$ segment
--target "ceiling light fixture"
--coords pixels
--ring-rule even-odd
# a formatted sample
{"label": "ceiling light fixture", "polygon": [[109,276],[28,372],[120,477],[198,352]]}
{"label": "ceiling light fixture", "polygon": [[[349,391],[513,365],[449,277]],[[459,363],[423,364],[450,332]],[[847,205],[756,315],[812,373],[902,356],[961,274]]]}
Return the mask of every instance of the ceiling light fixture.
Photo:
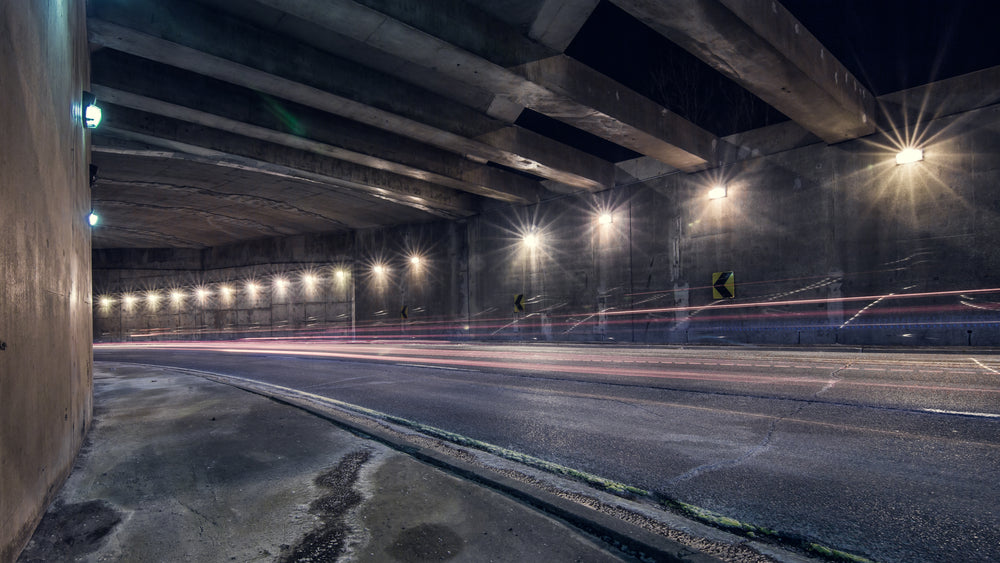
{"label": "ceiling light fixture", "polygon": [[895,158],[897,165],[907,164],[924,160],[923,159],[923,151],[924,150],[910,147],[898,152]]}

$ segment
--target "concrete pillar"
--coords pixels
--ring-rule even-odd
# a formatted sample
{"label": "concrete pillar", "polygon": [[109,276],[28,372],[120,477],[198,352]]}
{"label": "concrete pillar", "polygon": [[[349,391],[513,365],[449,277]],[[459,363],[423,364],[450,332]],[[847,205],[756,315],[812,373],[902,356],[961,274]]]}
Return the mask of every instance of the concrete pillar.
{"label": "concrete pillar", "polygon": [[13,561],[23,548],[48,505],[70,471],[91,420],[92,401],[91,308],[91,235],[87,217],[90,205],[88,161],[88,134],[80,118],[82,93],[90,81],[84,1],[48,2],[10,0],[0,3],[0,123],[5,146],[0,151],[0,561]]}

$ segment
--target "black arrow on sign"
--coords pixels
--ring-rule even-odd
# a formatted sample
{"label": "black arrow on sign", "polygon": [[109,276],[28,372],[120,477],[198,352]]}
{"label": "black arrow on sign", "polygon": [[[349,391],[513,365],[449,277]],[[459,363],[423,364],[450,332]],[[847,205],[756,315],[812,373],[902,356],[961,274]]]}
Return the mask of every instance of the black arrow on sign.
{"label": "black arrow on sign", "polygon": [[724,298],[733,298],[733,295],[726,286],[727,282],[733,274],[733,272],[721,272],[717,279],[713,283],[713,288]]}
{"label": "black arrow on sign", "polygon": [[525,296],[522,294],[517,294],[514,301],[514,312],[524,312],[523,297]]}
{"label": "black arrow on sign", "polygon": [[401,309],[400,311],[400,315],[401,319],[408,319],[408,306],[404,305]]}

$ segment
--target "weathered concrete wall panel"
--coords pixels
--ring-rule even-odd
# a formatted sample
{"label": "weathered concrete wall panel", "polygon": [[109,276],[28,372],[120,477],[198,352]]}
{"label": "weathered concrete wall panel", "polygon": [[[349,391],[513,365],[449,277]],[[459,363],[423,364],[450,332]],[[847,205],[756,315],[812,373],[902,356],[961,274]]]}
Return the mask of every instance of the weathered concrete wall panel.
{"label": "weathered concrete wall panel", "polygon": [[0,116],[5,142],[0,154],[0,405],[0,561],[13,561],[27,540],[57,488],[68,474],[91,420],[91,302],[89,206],[87,134],[80,120],[81,93],[88,85],[88,61],[83,2],[36,2],[17,0],[0,4]]}

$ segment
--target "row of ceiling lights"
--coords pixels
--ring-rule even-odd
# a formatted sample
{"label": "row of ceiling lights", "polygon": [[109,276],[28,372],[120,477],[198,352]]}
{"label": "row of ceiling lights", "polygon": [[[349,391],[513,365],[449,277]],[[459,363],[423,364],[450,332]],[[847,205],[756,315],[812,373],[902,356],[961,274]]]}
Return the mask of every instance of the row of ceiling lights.
{"label": "row of ceiling lights", "polygon": [[[177,289],[171,290],[168,295],[171,302],[178,305],[191,295],[202,302],[216,294],[226,301],[235,296],[237,288],[230,284],[218,284],[214,291],[207,286],[199,286],[188,291]],[[142,299],[151,307],[157,306],[163,299],[163,291],[151,290],[141,295],[134,293],[123,293],[118,301],[110,296],[101,296],[98,301],[100,306],[106,308],[120,302],[127,307],[132,307]],[[321,282],[321,277],[314,273],[303,273],[300,277],[301,286],[308,292],[314,292]],[[285,295],[293,282],[285,276],[274,276],[271,283],[271,289],[279,295]],[[243,290],[247,297],[254,298],[267,289],[266,285],[256,281],[248,281],[243,284]],[[383,264],[373,264],[369,270],[373,276],[383,276],[389,273],[389,267]],[[347,269],[340,268],[333,271],[333,278],[338,282],[343,282],[351,275]],[[420,267],[425,261],[420,256],[414,255],[408,258],[409,263],[415,267]]]}

